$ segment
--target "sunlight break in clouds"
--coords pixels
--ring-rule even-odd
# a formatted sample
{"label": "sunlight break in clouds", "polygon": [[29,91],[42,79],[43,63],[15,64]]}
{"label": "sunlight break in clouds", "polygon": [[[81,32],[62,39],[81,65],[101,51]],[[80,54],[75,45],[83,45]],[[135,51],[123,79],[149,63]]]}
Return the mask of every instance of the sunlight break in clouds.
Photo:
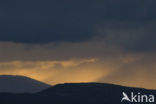
{"label": "sunlight break in clouds", "polygon": [[[21,62],[23,61],[5,62],[1,62],[0,65],[0,74],[5,74],[18,75],[22,75],[30,77],[47,83],[52,84],[67,82],[90,82],[95,81],[106,74],[107,76],[107,73],[101,73],[102,70],[101,69],[97,69],[95,72],[95,63],[97,59],[72,59],[74,60],[60,61],[38,61],[34,62],[30,61],[31,62],[25,61]],[[92,64],[94,65],[90,65],[91,64]]]}

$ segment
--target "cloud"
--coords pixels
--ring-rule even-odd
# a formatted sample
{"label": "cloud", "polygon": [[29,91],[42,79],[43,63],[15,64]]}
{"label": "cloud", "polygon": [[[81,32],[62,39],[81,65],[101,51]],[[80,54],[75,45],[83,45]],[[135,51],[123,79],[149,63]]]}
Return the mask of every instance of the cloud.
{"label": "cloud", "polygon": [[38,44],[56,42],[80,42],[92,39],[99,34],[96,34],[98,28],[102,23],[107,25],[111,23],[119,21],[119,22],[123,22],[128,23],[127,26],[135,27],[136,26],[129,23],[133,22],[141,24],[147,21],[155,21],[156,17],[155,12],[155,1],[153,0],[149,1],[135,0],[128,1],[122,0],[115,1],[117,0],[80,0],[76,1],[68,0],[64,1],[48,0],[44,1],[38,0],[31,0],[23,1],[17,0],[16,2],[12,2],[11,0],[7,2],[1,2],[1,9],[0,14],[1,12],[0,22],[1,20],[0,29],[0,41],[5,41],[21,43],[29,43]]}
{"label": "cloud", "polygon": [[116,47],[110,47],[102,40],[91,40],[89,41],[77,43],[64,43],[55,44],[55,43],[40,45],[31,45],[12,43],[4,42],[0,43],[0,61],[49,61],[66,60],[76,58],[76,59],[86,58],[102,57],[109,58],[109,56],[115,57],[113,51],[120,52],[121,50]]}
{"label": "cloud", "polygon": [[155,39],[156,39],[155,33],[156,33],[155,29],[156,23],[155,21],[147,21],[145,22],[141,22],[143,23],[137,22],[115,22],[107,24],[105,24],[99,27],[99,29],[97,33],[102,37],[104,36],[104,40],[102,40],[108,43],[106,44],[116,45],[118,47],[123,47],[121,48],[127,51],[137,51],[144,52],[151,51],[155,51],[156,49],[155,45],[156,43]]}

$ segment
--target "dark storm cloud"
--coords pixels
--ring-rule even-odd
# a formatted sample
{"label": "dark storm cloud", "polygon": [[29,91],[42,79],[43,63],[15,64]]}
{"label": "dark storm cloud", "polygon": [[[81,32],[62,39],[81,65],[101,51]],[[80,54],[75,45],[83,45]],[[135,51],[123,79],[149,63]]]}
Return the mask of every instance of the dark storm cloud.
{"label": "dark storm cloud", "polygon": [[[96,36],[96,30],[99,25],[104,24],[106,25],[117,21],[120,22],[125,22],[131,23],[132,21],[136,23],[141,25],[140,23],[144,24],[144,22],[151,21],[155,21],[156,17],[155,13],[156,7],[155,8],[156,1],[152,0],[149,1],[145,0],[133,0],[129,1],[121,0],[75,0],[77,1],[69,0],[43,0],[45,1],[37,0],[28,0],[24,1],[18,0],[13,1],[11,0],[1,1],[0,5],[0,23],[1,21],[0,28],[0,41],[8,41],[26,43],[42,43],[66,41],[69,42],[77,42],[87,40],[91,38]],[[127,26],[134,27],[134,23],[133,25],[128,24]],[[153,39],[153,34],[151,36]]]}
{"label": "dark storm cloud", "polygon": [[122,48],[128,51],[132,51],[130,50],[137,51],[152,51],[156,50],[156,45],[155,47],[156,41],[156,31],[155,26],[156,28],[156,22],[154,21],[149,21],[147,22],[142,23],[130,22],[132,23],[126,22],[121,22],[111,23],[108,25],[102,26],[101,30],[100,28],[99,31],[100,36],[105,35],[105,41],[109,42],[107,43],[110,44],[114,44],[121,47]]}

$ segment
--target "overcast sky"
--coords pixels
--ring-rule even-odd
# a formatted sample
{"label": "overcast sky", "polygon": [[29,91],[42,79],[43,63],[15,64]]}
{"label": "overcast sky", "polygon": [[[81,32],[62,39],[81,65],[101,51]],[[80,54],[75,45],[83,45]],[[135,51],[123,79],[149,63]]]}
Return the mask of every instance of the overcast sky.
{"label": "overcast sky", "polygon": [[11,0],[0,1],[0,74],[23,75],[51,84],[70,82],[103,82],[119,84],[130,86],[142,87],[156,89],[156,84],[152,84],[156,81],[156,40],[156,17],[155,10],[156,0],[77,0],[78,1],[70,0],[24,0],[26,1],[17,0],[13,1]]}

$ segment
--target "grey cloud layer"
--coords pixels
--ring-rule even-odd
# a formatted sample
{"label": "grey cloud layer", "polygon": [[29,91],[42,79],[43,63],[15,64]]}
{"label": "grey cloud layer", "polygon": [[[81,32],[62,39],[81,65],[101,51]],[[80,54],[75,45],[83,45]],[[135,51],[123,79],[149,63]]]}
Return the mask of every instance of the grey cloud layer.
{"label": "grey cloud layer", "polygon": [[[14,1],[8,0],[10,1],[1,1],[0,20],[1,21],[0,28],[0,41],[6,41],[26,43],[33,43],[37,44],[37,43],[62,42],[76,42],[85,41],[97,36],[99,36],[98,31],[101,25],[105,25],[105,26],[116,23],[116,30],[118,30],[114,37],[118,36],[124,32],[129,32],[130,35],[133,35],[133,40],[137,40],[137,42],[134,42],[135,47],[129,43],[125,47],[137,49],[139,47],[144,49],[149,48],[153,48],[153,44],[155,44],[155,34],[154,36],[155,31],[154,26],[155,28],[155,23],[149,26],[148,23],[153,23],[156,19],[155,13],[156,7],[155,8],[156,1],[154,0],[146,1],[148,0],[133,0],[129,1],[121,0],[115,1],[117,0],[77,0],[79,1],[68,0],[64,1],[64,0],[59,1],[57,0],[45,0],[44,2],[40,0],[32,0],[22,1],[18,0]],[[119,41],[128,41],[123,39],[126,36],[120,36]],[[106,33],[111,27],[109,28],[104,28]],[[102,36],[106,36],[111,34],[102,34]],[[141,31],[140,28],[144,28],[142,30],[144,32],[137,32]],[[114,32],[114,29],[110,30]]]}

